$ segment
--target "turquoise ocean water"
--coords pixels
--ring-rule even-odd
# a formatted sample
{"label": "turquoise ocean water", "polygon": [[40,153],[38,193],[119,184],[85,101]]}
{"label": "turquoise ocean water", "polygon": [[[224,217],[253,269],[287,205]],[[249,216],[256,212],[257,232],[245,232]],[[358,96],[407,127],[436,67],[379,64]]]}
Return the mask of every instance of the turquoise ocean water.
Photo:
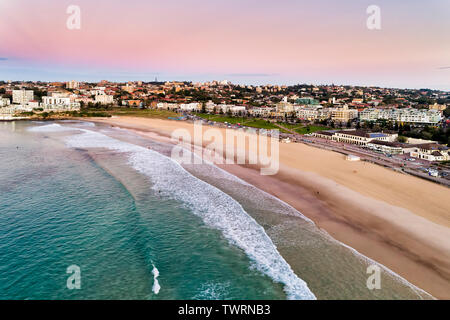
{"label": "turquoise ocean water", "polygon": [[[366,288],[366,268],[372,262],[330,238],[292,208],[210,164],[183,168],[168,157],[170,146],[139,137],[123,130],[81,122],[42,123],[38,122],[2,122],[0,126],[0,299],[315,299],[421,299],[429,296],[385,269],[382,274],[382,289],[373,291]],[[78,265],[81,271],[81,290],[67,289],[67,266]]]}

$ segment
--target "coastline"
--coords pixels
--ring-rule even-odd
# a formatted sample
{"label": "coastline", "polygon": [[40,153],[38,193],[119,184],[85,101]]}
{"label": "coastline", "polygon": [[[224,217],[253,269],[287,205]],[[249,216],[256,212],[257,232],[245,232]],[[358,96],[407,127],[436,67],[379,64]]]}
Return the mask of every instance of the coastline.
{"label": "coastline", "polygon": [[[445,240],[450,238],[450,219],[447,209],[450,203],[448,188],[414,177],[394,172],[388,169],[368,163],[352,163],[345,161],[340,154],[299,144],[280,144],[281,170],[276,176],[261,176],[255,167],[240,165],[218,165],[222,168],[256,187],[273,195],[294,207],[337,240],[366,256],[384,265],[404,278],[438,298],[446,299],[450,298],[450,242]],[[99,122],[132,130],[147,137],[168,139],[172,131],[178,127],[193,131],[193,125],[185,122],[125,117],[105,119],[82,119],[95,122]]]}

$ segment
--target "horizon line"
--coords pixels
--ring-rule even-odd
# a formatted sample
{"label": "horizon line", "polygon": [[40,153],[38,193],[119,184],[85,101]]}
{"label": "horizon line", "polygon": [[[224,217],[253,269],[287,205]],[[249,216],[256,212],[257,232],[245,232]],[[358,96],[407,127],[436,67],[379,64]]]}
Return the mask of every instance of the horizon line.
{"label": "horizon line", "polygon": [[323,86],[352,87],[371,88],[389,89],[404,90],[425,90],[446,92],[450,93],[450,89],[433,89],[429,87],[420,87],[415,88],[407,87],[394,87],[375,85],[344,84],[338,84],[334,83],[328,84],[305,83],[287,84],[280,84],[282,83],[272,84],[268,83],[264,84],[258,84],[258,85],[246,83],[234,83],[231,81],[225,79],[221,80],[195,81],[191,80],[156,80],[158,81],[150,80],[123,80],[125,81],[109,80],[105,79],[97,81],[79,80],[72,79],[70,80],[0,80],[0,82],[9,82],[38,83],[64,83],[72,81],[75,81],[83,83],[99,83],[105,81],[118,84],[132,82],[155,83],[178,82],[193,83],[203,83],[227,81],[232,85],[242,85],[255,87],[270,86],[282,86],[291,87],[301,85],[314,86],[318,87]]}

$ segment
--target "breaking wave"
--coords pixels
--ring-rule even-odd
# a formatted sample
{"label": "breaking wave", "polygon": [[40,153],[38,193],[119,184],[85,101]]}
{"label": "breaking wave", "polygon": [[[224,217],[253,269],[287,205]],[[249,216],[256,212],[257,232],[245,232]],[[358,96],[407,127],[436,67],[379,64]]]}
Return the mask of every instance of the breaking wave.
{"label": "breaking wave", "polygon": [[50,124],[41,126],[37,126],[29,128],[28,131],[33,132],[59,132],[74,131],[79,129],[68,127],[62,126],[58,124],[54,123],[52,124]]}
{"label": "breaking wave", "polygon": [[152,272],[154,280],[153,286],[152,289],[153,293],[158,294],[161,288],[159,283],[157,279],[159,276],[159,270],[154,266],[156,265],[152,264],[153,268]]}
{"label": "breaking wave", "polygon": [[146,148],[117,140],[100,133],[84,129],[75,129],[84,132],[66,138],[67,146],[74,148],[104,148],[128,154],[129,163],[139,172],[149,177],[152,183],[152,188],[161,195],[179,201],[187,206],[195,214],[202,218],[205,224],[221,231],[224,237],[232,244],[242,249],[253,262],[258,270],[275,281],[284,285],[284,289],[289,299],[316,299],[315,295],[311,292],[306,283],[296,275],[290,266],[281,255],[265,231],[243,208],[240,204],[231,197],[215,187],[195,177],[184,169],[181,165],[172,159],[157,152]]}

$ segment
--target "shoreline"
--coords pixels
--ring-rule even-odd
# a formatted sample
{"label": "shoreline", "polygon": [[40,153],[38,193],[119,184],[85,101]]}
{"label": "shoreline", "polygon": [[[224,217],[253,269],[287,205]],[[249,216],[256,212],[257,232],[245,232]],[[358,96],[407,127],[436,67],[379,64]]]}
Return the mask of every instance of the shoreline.
{"label": "shoreline", "polygon": [[[281,172],[274,176],[261,176],[255,167],[240,165],[217,165],[223,169],[292,206],[314,222],[317,227],[324,230],[334,239],[383,265],[408,281],[437,298],[446,299],[450,298],[450,245],[446,239],[450,239],[450,221],[447,211],[449,201],[448,192],[446,188],[418,178],[402,174],[371,164],[340,162],[336,153],[299,144],[281,144],[280,149]],[[160,135],[167,139],[174,128],[192,129],[192,124],[166,120],[121,117],[104,119],[82,119],[133,130],[144,136]],[[357,166],[358,170],[375,171],[360,178],[353,172],[340,174],[322,170],[319,175],[308,160],[291,158],[300,151],[306,152],[313,162],[324,162],[324,157],[328,158],[342,166]],[[419,185],[418,189],[434,186],[431,191],[440,200],[431,207],[427,202],[434,200],[425,194],[426,201],[421,205],[417,203],[417,194],[409,195],[416,199],[416,203],[408,203],[409,192],[417,192],[417,188],[413,188],[414,183]],[[394,188],[391,182],[397,179],[402,180],[400,188]],[[377,194],[381,188],[392,188],[383,194]],[[387,181],[379,181],[376,174],[383,176]]]}

